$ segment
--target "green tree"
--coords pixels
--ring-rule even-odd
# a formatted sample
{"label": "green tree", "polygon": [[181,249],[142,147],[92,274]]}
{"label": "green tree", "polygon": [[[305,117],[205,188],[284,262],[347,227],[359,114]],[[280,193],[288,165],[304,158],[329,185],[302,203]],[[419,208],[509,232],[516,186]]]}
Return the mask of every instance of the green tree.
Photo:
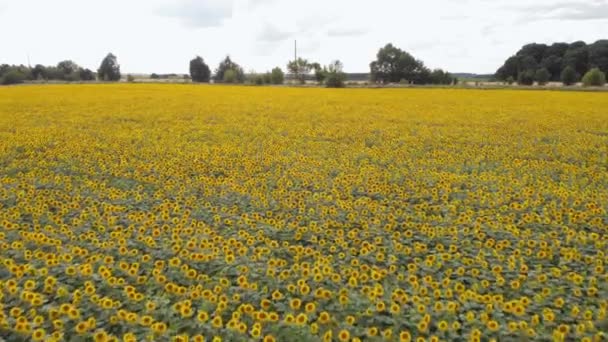
{"label": "green tree", "polygon": [[[232,61],[228,55],[219,65],[215,72],[214,78],[215,82],[239,83],[243,83],[245,80],[245,75],[242,67],[236,63]],[[225,72],[231,71],[227,78]]]}
{"label": "green tree", "polygon": [[530,86],[528,85],[533,85],[535,76],[535,72],[532,70],[527,70],[520,72],[518,76],[518,84],[521,85],[525,85]]}
{"label": "green tree", "polygon": [[210,82],[211,72],[209,66],[205,63],[202,57],[198,56],[190,61],[189,70],[190,68],[190,76],[193,82],[206,83]]}
{"label": "green tree", "polygon": [[42,80],[47,79],[47,68],[44,66],[40,64],[37,64],[32,70],[32,78],[36,80]]}
{"label": "green tree", "polygon": [[91,81],[95,80],[95,75],[93,71],[89,69],[82,69],[82,67],[79,71],[79,76],[80,80],[85,81]]}
{"label": "green tree", "polygon": [[598,68],[594,68],[590,70],[584,75],[584,76],[582,80],[583,85],[587,87],[590,86],[597,86],[601,87],[605,85],[606,83],[606,75]]}
{"label": "green tree", "polygon": [[98,70],[98,76],[100,80],[107,81],[119,81],[121,77],[120,68],[119,63],[118,65],[117,57],[110,52],[103,60]]}
{"label": "green tree", "polygon": [[520,58],[516,56],[512,56],[505,61],[504,65],[499,68],[496,73],[495,76],[497,79],[506,81],[511,77],[514,81],[517,77],[520,69],[519,63],[520,65]]}
{"label": "green tree", "polygon": [[450,73],[446,72],[441,69],[436,69],[431,72],[430,79],[430,83],[433,84],[445,85],[449,85],[453,83],[454,79]]}
{"label": "green tree", "polygon": [[575,69],[571,66],[567,66],[562,72],[561,75],[561,79],[562,83],[566,86],[569,86],[574,84],[579,81],[579,77]]}
{"label": "green tree", "polygon": [[304,84],[308,75],[311,71],[313,65],[307,60],[302,58],[298,58],[295,60],[289,61],[287,65],[287,69],[290,74],[293,75],[294,79],[298,81],[302,84]]}
{"label": "green tree", "polygon": [[593,44],[589,45],[589,66],[592,68],[599,68],[603,73],[608,73],[608,40],[598,40]]}
{"label": "green tree", "polygon": [[0,83],[4,85],[8,85],[24,83],[27,77],[24,73],[16,69],[14,69],[7,71],[0,79]]}
{"label": "green tree", "polygon": [[379,50],[375,59],[370,65],[371,78],[373,82],[390,83],[396,83],[404,80],[418,84],[424,84],[430,82],[430,71],[424,65],[422,61],[416,59],[410,54],[390,44],[388,44]]}
{"label": "green tree", "polygon": [[326,71],[325,83],[328,88],[343,88],[345,85],[346,75],[343,71],[343,65],[338,59],[327,66]]}
{"label": "green tree", "polygon": [[541,68],[536,71],[535,75],[535,79],[539,86],[540,85],[546,85],[549,80],[551,79],[551,75],[547,69],[545,68]]}
{"label": "green tree", "polygon": [[316,81],[319,85],[323,83],[327,75],[327,69],[326,67],[322,67],[319,63],[313,63],[312,62],[311,67],[314,72],[314,77]]}
{"label": "green tree", "polygon": [[58,63],[57,65],[57,69],[59,72],[62,80],[71,81],[77,81],[80,79],[79,74],[80,67],[74,62],[70,60],[66,60]]}
{"label": "green tree", "polygon": [[573,67],[578,75],[582,75],[588,70],[589,64],[589,51],[588,47],[585,42],[579,41],[571,44],[566,52],[563,57],[562,63],[562,67],[565,67],[569,66]]}
{"label": "green tree", "polygon": [[271,72],[271,83],[276,85],[285,83],[284,82],[284,73],[280,67],[275,67]]}
{"label": "green tree", "polygon": [[236,71],[232,69],[228,69],[223,72],[223,77],[222,82],[225,83],[237,83],[238,81],[237,73]]}

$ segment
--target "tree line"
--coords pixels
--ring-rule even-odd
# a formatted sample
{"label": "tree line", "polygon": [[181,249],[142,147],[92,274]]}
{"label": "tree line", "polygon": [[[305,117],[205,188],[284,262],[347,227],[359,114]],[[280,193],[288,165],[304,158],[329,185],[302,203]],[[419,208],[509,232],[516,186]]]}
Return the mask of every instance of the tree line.
{"label": "tree line", "polygon": [[518,82],[523,85],[531,85],[537,82],[540,86],[550,82],[562,82],[566,85],[571,85],[582,81],[584,85],[602,86],[605,82],[605,75],[608,71],[608,40],[599,40],[589,45],[582,41],[571,43],[555,43],[551,45],[533,43],[525,45],[514,55],[508,58],[502,66],[497,70],[495,75],[498,80],[510,83]]}
{"label": "tree line", "polygon": [[[601,40],[589,45],[581,41],[570,43],[555,43],[551,45],[533,43],[524,46],[515,55],[508,58],[495,74],[496,79],[510,84],[516,82],[523,85],[543,84],[559,81],[569,85],[582,81],[584,85],[605,85],[608,71],[608,40]],[[290,61],[286,65],[288,75],[278,66],[264,73],[245,73],[244,68],[227,55],[213,72],[201,56],[197,56],[189,62],[189,75],[184,76],[198,83],[248,83],[259,85],[268,84],[283,84],[288,76],[303,85],[308,79],[329,87],[345,87],[346,75],[343,70],[343,65],[338,59],[324,66],[301,57]],[[378,50],[375,60],[370,63],[370,82],[382,84],[395,83],[423,85],[427,84],[446,85],[453,85],[459,82],[458,78],[440,68],[432,70],[425,66],[424,62],[405,51],[389,43]],[[89,81],[96,80],[111,82],[121,80],[120,66],[115,55],[109,53],[102,61],[96,72],[81,67],[71,60],[62,61],[55,66],[36,65],[35,67],[0,65],[0,84],[22,83],[27,80]],[[150,78],[163,78],[157,74],[152,74]],[[133,77],[129,75],[128,80],[133,81]]]}
{"label": "tree line", "polygon": [[[370,63],[371,81],[376,83],[437,84],[449,85],[458,83],[458,79],[442,69],[431,70],[425,66],[423,62],[415,58],[411,54],[396,47],[391,44],[387,44],[378,51],[376,60]],[[346,75],[343,70],[343,65],[338,59],[323,67],[320,63],[310,61],[304,58],[298,58],[288,62],[287,70],[292,79],[302,84],[311,79],[328,87],[344,87],[346,79]],[[190,61],[190,74],[193,82],[208,82],[212,80],[216,83],[243,83],[247,78],[241,66],[234,62],[228,57],[220,63],[213,76],[209,67],[200,56]],[[279,66],[270,71],[263,74],[251,74],[250,80],[256,84],[282,84],[285,79],[285,74]]]}
{"label": "tree line", "polygon": [[4,64],[0,65],[0,84],[17,84],[26,81],[62,81],[71,82],[100,80],[103,81],[117,81],[121,79],[120,67],[115,55],[109,53],[102,61],[96,73],[91,70],[80,66],[72,60],[67,60],[59,62],[56,66],[46,66],[38,64],[33,67],[21,65],[12,65]]}
{"label": "tree line", "polygon": [[[245,73],[244,69],[229,56],[225,57],[213,73],[202,57],[197,56],[189,62],[189,75],[184,76],[198,83],[243,83],[247,82],[258,85],[269,84],[283,84],[288,77],[302,84],[309,80],[313,80],[328,87],[344,87],[347,78],[341,62],[337,60],[325,65],[302,58],[298,58],[288,62],[286,66],[288,75],[278,66],[264,73]],[[82,67],[70,60],[63,61],[54,66],[44,66],[39,64],[33,67],[21,65],[0,65],[0,84],[7,84],[23,83],[25,81],[63,81],[70,82],[99,80],[109,82],[121,80],[120,66],[115,55],[110,53],[102,61],[96,72]],[[376,60],[370,63],[371,82],[384,84],[391,83],[414,84],[454,84],[459,81],[449,73],[441,69],[431,70],[425,66],[423,62],[415,58],[411,54],[396,47],[391,44],[387,44],[378,51]],[[170,75],[160,75],[155,73],[149,78],[154,79],[169,78]],[[127,80],[132,81],[133,77],[129,75]]]}

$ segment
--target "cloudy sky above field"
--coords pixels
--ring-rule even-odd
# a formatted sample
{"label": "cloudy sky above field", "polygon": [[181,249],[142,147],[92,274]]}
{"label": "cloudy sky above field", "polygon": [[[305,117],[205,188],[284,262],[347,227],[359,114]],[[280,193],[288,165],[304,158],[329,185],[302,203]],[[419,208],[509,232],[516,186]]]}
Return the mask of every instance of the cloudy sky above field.
{"label": "cloudy sky above field", "polygon": [[608,0],[566,0],[562,1],[528,0],[312,0],[304,1],[278,0],[0,0],[0,31],[2,35],[0,63],[27,64],[28,54],[32,64],[56,64],[59,60],[70,59],[85,67],[96,69],[102,57],[110,51],[117,55],[123,72],[140,73],[187,73],[189,59],[200,54],[214,69],[223,56],[229,54],[247,70],[264,71],[278,65],[283,68],[293,55],[294,39],[298,41],[300,55],[323,64],[340,58],[348,72],[366,72],[379,47],[391,42],[423,60],[431,68],[440,67],[455,72],[492,73],[510,55],[526,43],[584,40],[589,42],[608,37]]}

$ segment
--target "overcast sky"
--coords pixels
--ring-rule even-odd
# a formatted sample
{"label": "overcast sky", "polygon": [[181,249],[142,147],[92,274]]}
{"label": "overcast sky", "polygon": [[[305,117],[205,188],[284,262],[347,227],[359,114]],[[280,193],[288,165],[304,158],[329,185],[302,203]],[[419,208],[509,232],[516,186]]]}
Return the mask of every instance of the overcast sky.
{"label": "overcast sky", "polygon": [[372,0],[96,0],[0,0],[0,63],[27,64],[28,53],[32,64],[56,64],[59,60],[71,59],[85,67],[96,69],[104,55],[112,51],[117,57],[124,73],[186,73],[190,58],[200,54],[213,70],[226,53],[247,70],[265,71],[275,66],[285,67],[287,61],[293,57],[294,38],[298,41],[300,56],[325,64],[335,59],[342,60],[347,72],[366,72],[378,49],[389,42],[408,51],[432,68],[440,67],[453,72],[493,73],[505,60],[525,43],[585,40],[589,43],[608,36],[608,0]]}

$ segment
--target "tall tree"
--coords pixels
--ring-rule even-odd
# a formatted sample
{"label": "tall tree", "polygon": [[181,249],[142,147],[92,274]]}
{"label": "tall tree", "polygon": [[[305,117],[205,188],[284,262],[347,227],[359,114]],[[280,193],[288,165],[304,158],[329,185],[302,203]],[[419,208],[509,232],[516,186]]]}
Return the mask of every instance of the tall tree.
{"label": "tall tree", "polygon": [[190,67],[190,75],[193,82],[197,82],[208,83],[210,80],[211,72],[209,67],[204,61],[202,57],[198,56],[190,61],[189,69]]}
{"label": "tall tree", "polygon": [[103,60],[98,70],[98,76],[100,80],[107,81],[119,81],[121,77],[120,68],[119,63],[118,65],[117,57],[110,52]]}
{"label": "tall tree", "polygon": [[338,59],[328,65],[325,69],[326,73],[325,82],[327,87],[332,88],[340,88],[345,87],[346,75],[343,71],[343,65]]}
{"label": "tall tree", "polygon": [[528,44],[524,46],[518,51],[517,56],[525,57],[527,56],[531,57],[535,60],[536,64],[540,63],[542,60],[548,47],[544,44],[540,44],[532,43],[533,44]]}
{"label": "tall tree", "polygon": [[581,41],[577,41],[579,42],[572,43],[569,48],[566,52],[563,58],[562,65],[564,68],[570,66],[574,68],[578,75],[584,75],[589,68],[589,51],[587,45]]}
{"label": "tall tree", "polygon": [[[242,67],[236,63],[232,61],[230,57],[226,55],[226,57],[219,65],[215,72],[214,78],[215,82],[220,83],[226,81],[230,81],[230,83],[243,83],[245,79],[245,75]],[[229,72],[228,78],[224,73]]]}
{"label": "tall tree", "polygon": [[275,67],[271,72],[271,83],[276,85],[285,83],[284,82],[284,74],[283,70],[279,67]]}
{"label": "tall tree", "polygon": [[598,67],[603,73],[608,73],[608,40],[599,40],[589,46],[589,67],[592,68]]}
{"label": "tall tree", "polygon": [[519,73],[520,69],[520,57],[515,56],[511,56],[505,61],[504,65],[500,67],[496,73],[496,78],[505,81],[509,79],[509,78],[516,79]]}
{"label": "tall tree", "polygon": [[426,68],[422,62],[416,59],[410,54],[390,44],[388,44],[377,52],[377,59],[370,64],[370,68],[372,81],[386,83],[395,83],[404,80],[414,83],[422,84],[427,83],[430,79],[430,71]]}
{"label": "tall tree", "polygon": [[305,83],[306,78],[313,68],[314,64],[305,59],[301,58],[296,59],[288,62],[287,67],[288,72],[297,80],[301,83]]}
{"label": "tall tree", "polygon": [[47,68],[44,66],[40,64],[37,64],[32,70],[32,78],[36,80],[40,80],[47,79]]}

